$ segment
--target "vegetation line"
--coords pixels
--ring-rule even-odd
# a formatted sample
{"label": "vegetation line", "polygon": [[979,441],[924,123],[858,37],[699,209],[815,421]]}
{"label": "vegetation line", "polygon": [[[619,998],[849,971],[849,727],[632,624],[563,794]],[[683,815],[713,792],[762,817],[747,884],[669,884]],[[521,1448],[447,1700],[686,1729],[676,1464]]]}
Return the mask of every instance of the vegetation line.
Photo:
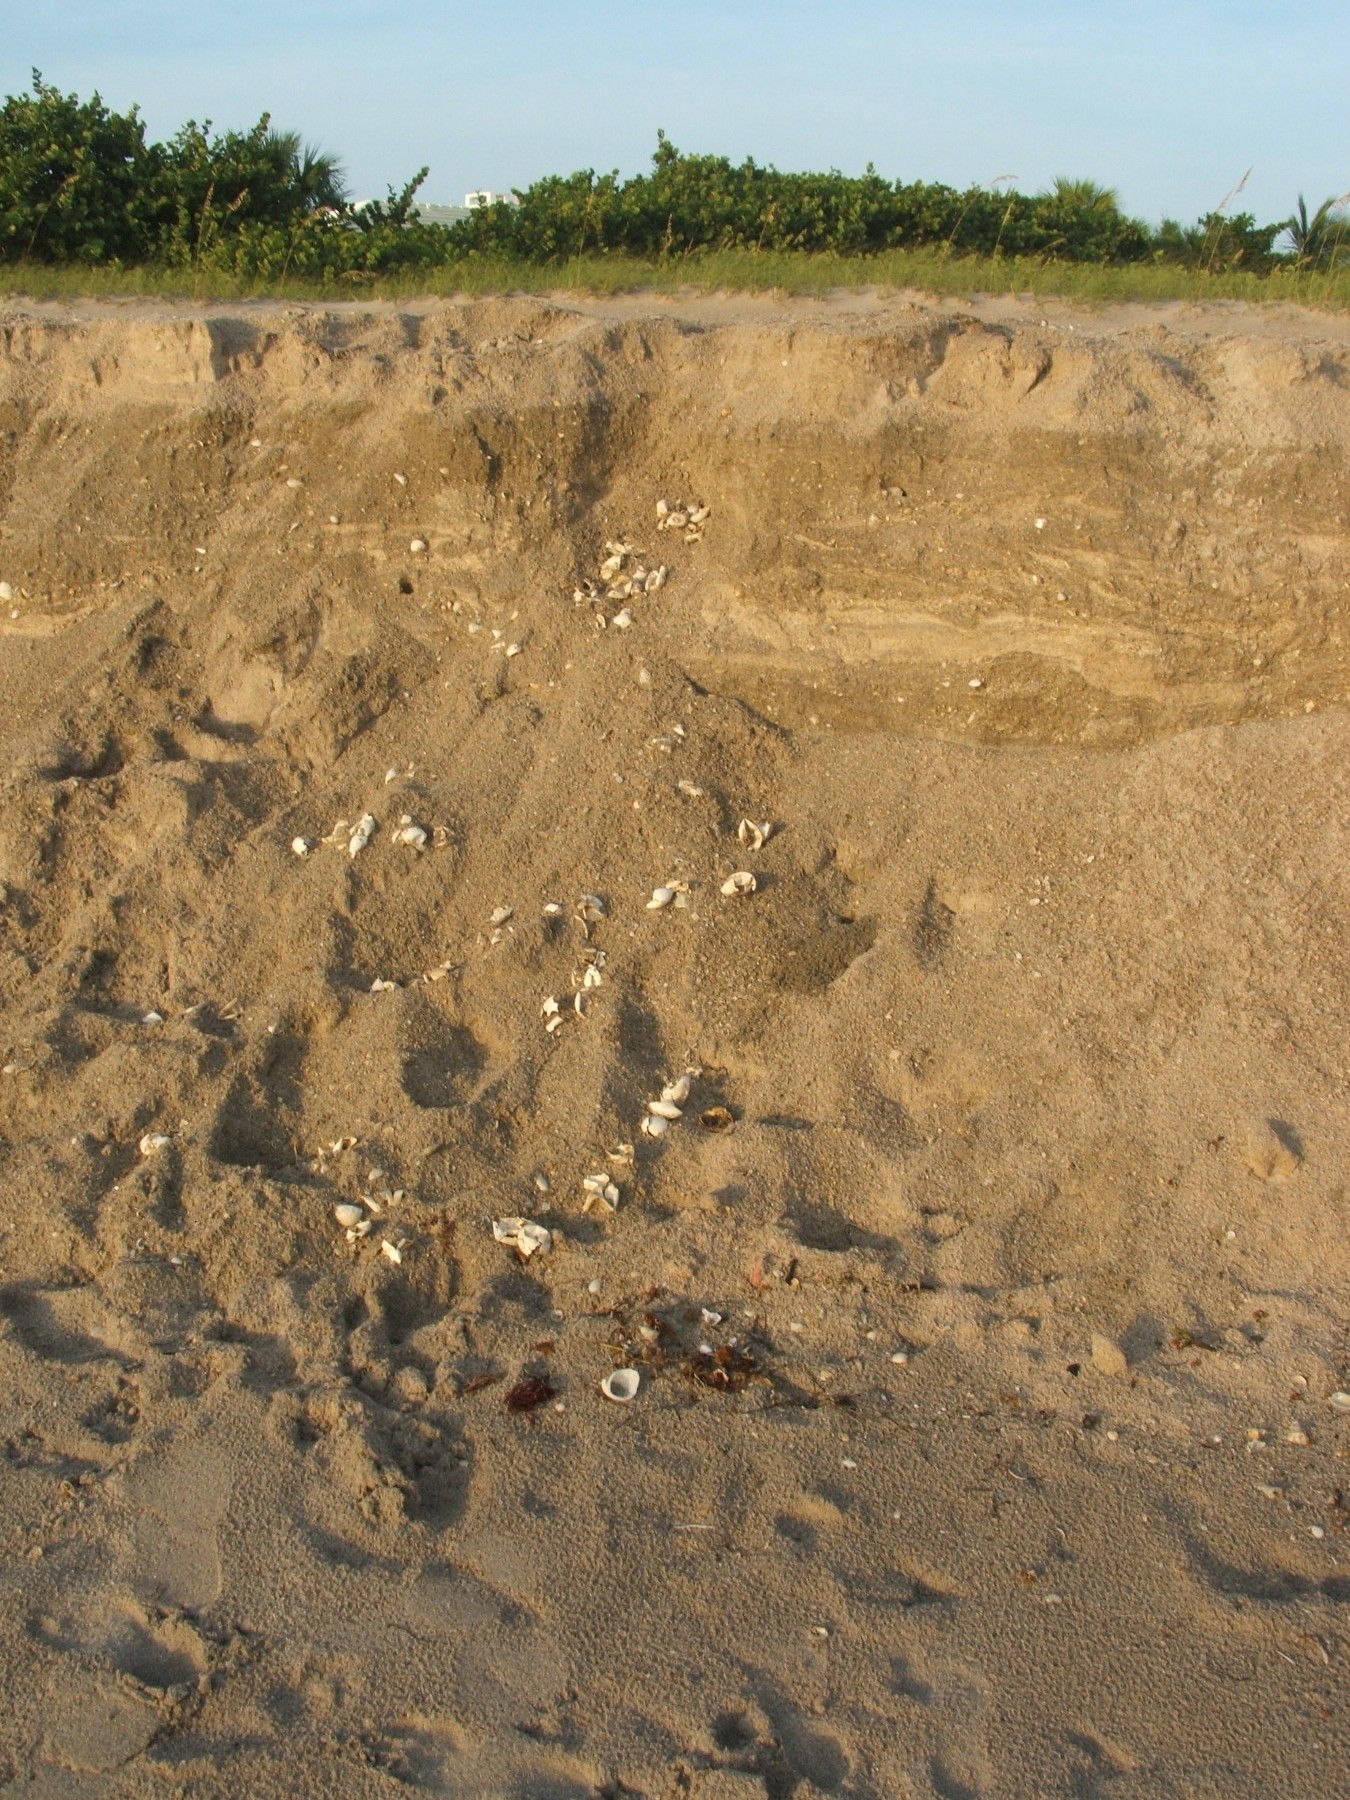
{"label": "vegetation line", "polygon": [[700,253],[674,262],[619,256],[575,257],[564,263],[538,263],[484,257],[433,267],[325,278],[250,277],[210,268],[103,267],[21,264],[0,267],[0,295],[37,300],[150,297],[206,302],[272,298],[297,301],[410,300],[423,297],[567,292],[603,296],[624,293],[732,292],[819,296],[834,290],[915,290],[952,297],[1004,294],[1030,299],[1060,298],[1086,305],[1169,301],[1237,301],[1292,304],[1328,311],[1350,311],[1350,271],[1281,270],[1270,275],[1161,266],[1075,265],[1005,257],[954,257],[922,252],[890,252],[868,257],[784,252],[733,251]]}
{"label": "vegetation line", "polygon": [[426,169],[383,200],[352,205],[338,159],[272,127],[266,113],[251,130],[223,132],[191,120],[165,143],[148,142],[140,115],[61,93],[34,72],[31,90],[0,104],[0,290],[41,298],[142,293],[220,300],[265,295],[318,298],[502,291],[728,288],[803,293],[867,285],[951,294],[994,291],[1098,301],[1181,299],[1279,300],[1336,309],[1350,307],[1350,225],[1341,196],[1269,224],[1230,210],[1246,179],[1192,227],[1167,219],[1155,228],[1122,212],[1113,189],[1062,177],[1043,193],[1025,194],[1000,181],[959,191],[940,183],[892,181],[879,174],[793,173],[716,156],[683,154],[660,133],[650,171],[628,178],[586,170],[543,179],[448,226],[420,218],[415,198]]}

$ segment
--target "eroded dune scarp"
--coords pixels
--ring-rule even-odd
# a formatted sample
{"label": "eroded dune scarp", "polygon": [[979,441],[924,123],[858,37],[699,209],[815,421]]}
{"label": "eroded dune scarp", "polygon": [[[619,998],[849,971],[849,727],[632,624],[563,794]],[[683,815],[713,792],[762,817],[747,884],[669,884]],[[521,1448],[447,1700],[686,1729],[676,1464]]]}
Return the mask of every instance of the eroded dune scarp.
{"label": "eroded dune scarp", "polygon": [[[706,301],[9,312],[0,327],[0,1418],[6,1515],[0,1786],[14,1793],[791,1797],[1130,1800],[1331,1795],[1348,1760],[1345,909],[1348,340],[1339,320],[1182,308],[1115,318],[1003,305]],[[610,542],[670,574],[658,593],[573,598]],[[492,1219],[536,1219],[552,1238],[527,1258],[493,1237]],[[698,541],[658,527],[658,499],[712,507]],[[632,1364],[643,1386],[617,1407],[598,1382]]]}

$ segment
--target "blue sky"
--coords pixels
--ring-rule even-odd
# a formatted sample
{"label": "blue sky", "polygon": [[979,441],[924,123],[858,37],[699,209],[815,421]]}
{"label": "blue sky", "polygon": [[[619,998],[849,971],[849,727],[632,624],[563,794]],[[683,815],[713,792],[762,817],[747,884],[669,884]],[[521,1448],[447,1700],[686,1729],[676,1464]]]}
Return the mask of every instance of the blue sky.
{"label": "blue sky", "polygon": [[10,0],[0,42],[0,88],[18,92],[35,64],[55,84],[123,106],[139,100],[153,135],[166,134],[187,116],[246,126],[262,111],[342,155],[355,193],[366,197],[430,164],[423,199],[458,201],[469,187],[505,188],[581,167],[634,171],[647,163],[660,125],[681,149],[718,151],[793,168],[860,170],[871,159],[885,175],[969,183],[1012,173],[1030,191],[1065,173],[1116,185],[1126,208],[1144,217],[1193,219],[1219,202],[1250,166],[1253,174],[1237,203],[1265,219],[1287,216],[1300,189],[1312,203],[1350,188],[1350,5],[1340,0],[872,0],[832,6],[825,0],[683,0],[648,6],[628,0],[494,0],[472,7],[447,0],[235,0],[215,5],[166,0]]}

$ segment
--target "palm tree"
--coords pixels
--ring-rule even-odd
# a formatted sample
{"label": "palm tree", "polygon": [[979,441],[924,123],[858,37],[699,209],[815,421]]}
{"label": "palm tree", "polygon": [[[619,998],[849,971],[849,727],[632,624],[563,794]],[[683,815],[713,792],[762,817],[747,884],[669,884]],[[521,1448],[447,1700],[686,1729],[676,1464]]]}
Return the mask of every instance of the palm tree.
{"label": "palm tree", "polygon": [[1310,219],[1303,195],[1299,195],[1296,214],[1284,222],[1282,229],[1288,233],[1296,266],[1305,267],[1323,263],[1333,266],[1350,256],[1350,215],[1343,210],[1350,197],[1349,193],[1324,200]]}
{"label": "palm tree", "polygon": [[347,203],[347,186],[339,157],[302,141],[299,132],[267,130],[261,148],[266,159],[295,194],[298,205],[306,211],[329,207],[339,210]]}
{"label": "palm tree", "polygon": [[1055,178],[1049,192],[1050,196],[1065,206],[1076,210],[1099,213],[1115,212],[1119,210],[1118,190],[1103,186],[1089,179],[1059,176]]}

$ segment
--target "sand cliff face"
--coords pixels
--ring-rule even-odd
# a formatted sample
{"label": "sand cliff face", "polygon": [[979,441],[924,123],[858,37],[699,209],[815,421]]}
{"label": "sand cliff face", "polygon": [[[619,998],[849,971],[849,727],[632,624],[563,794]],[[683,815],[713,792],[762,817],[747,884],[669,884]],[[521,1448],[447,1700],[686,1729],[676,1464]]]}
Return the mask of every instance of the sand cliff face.
{"label": "sand cliff face", "polygon": [[[371,1794],[1009,1796],[1326,1795],[1344,1762],[1345,1558],[1345,1151],[1346,482],[1350,340],[1341,321],[1223,309],[1103,315],[858,298],[831,302],[489,302],[409,308],[69,309],[0,316],[0,1152],[0,1360],[11,1557],[1,1752],[18,1792]],[[610,539],[670,574],[660,593],[573,599]],[[658,1140],[639,1131],[647,1100],[682,1069],[696,1070],[686,1113]],[[527,1264],[492,1239],[492,1218],[538,1218],[555,1240]],[[734,1393],[699,1382],[703,1345],[754,1364]],[[657,499],[709,503],[701,538],[657,529]],[[639,1400],[621,1409],[595,1387],[617,1360],[643,1369]],[[583,1176],[612,1173],[619,1210],[582,1212]],[[557,1389],[537,1412],[502,1406],[522,1376]],[[331,1210],[345,1202],[373,1225],[348,1243]],[[759,850],[736,840],[742,817],[775,826]]]}

